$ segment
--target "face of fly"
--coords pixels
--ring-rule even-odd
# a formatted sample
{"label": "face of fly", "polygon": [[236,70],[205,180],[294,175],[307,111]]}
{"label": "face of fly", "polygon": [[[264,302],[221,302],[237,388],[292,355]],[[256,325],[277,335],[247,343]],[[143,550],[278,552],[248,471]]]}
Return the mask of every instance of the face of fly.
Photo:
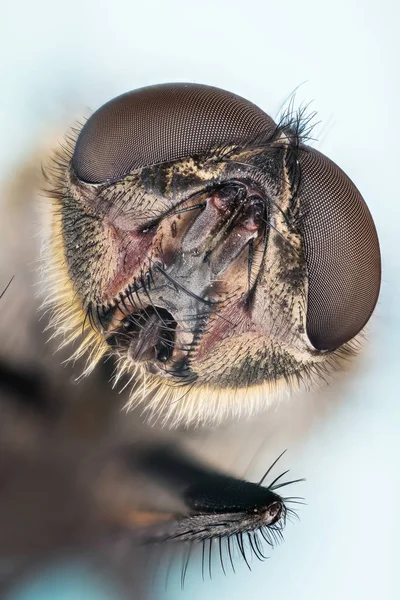
{"label": "face of fly", "polygon": [[[90,343],[95,339],[101,350],[91,351],[93,359],[107,347],[118,356],[120,372],[136,373],[136,391],[140,381],[145,380],[157,391],[149,402],[155,411],[173,398],[181,398],[179,409],[196,420],[213,420],[230,406],[241,413],[244,400],[232,400],[238,389],[254,398],[246,407],[253,409],[259,398],[264,401],[264,387],[297,382],[323,372],[341,356],[351,351],[348,343],[358,332],[370,314],[364,314],[361,326],[342,332],[334,322],[336,313],[325,309],[332,294],[323,282],[328,294],[318,305],[316,270],[310,252],[310,230],[314,231],[317,241],[325,237],[318,229],[324,223],[307,221],[315,213],[302,186],[313,190],[318,181],[308,185],[306,163],[323,155],[303,147],[297,134],[287,126],[273,126],[263,136],[238,143],[220,143],[203,152],[130,170],[124,175],[98,182],[84,181],[75,158],[80,144],[58,163],[54,196],[58,213],[54,220],[54,237],[60,240],[58,265],[66,263],[63,274],[66,287],[65,297],[76,298],[72,320],[80,329],[91,326]],[[379,278],[379,246],[374,267],[375,278]],[[319,324],[328,312],[327,323]],[[317,267],[326,274],[327,267]]]}
{"label": "face of fly", "polygon": [[[69,176],[70,196],[63,206],[64,241],[70,274],[85,307],[91,311],[91,318],[109,345],[125,355],[129,362],[142,364],[151,373],[169,381],[208,383],[215,385],[245,387],[301,371],[307,362],[319,359],[308,340],[305,330],[306,271],[301,238],[290,222],[290,190],[284,179],[282,149],[267,152],[238,153],[225,162],[213,163],[189,160],[145,169],[101,190],[93,190]],[[251,168],[257,158],[267,161],[274,171],[251,178]],[[243,170],[234,167],[245,160],[249,177],[243,177]],[[81,223],[79,229],[70,225],[75,222]]]}

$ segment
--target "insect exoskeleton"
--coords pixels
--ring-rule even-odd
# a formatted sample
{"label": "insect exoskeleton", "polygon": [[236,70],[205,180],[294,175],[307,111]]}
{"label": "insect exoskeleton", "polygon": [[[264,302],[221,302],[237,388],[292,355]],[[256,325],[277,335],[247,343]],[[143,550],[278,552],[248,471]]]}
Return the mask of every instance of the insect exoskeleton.
{"label": "insect exoskeleton", "polygon": [[139,89],[115,98],[97,110],[71,140],[69,151],[58,151],[54,168],[48,170],[53,206],[53,226],[45,272],[54,324],[68,342],[85,334],[74,356],[89,352],[88,372],[108,350],[117,357],[117,379],[126,374],[132,382],[132,403],[143,402],[149,413],[175,423],[217,422],[227,416],[249,414],[266,405],[274,391],[319,377],[355,350],[354,342],[370,317],[378,298],[380,283],[380,249],[372,217],[359,191],[343,171],[324,155],[307,145],[307,120],[290,112],[278,123],[246,99],[214,87],[195,84],[162,84]]}

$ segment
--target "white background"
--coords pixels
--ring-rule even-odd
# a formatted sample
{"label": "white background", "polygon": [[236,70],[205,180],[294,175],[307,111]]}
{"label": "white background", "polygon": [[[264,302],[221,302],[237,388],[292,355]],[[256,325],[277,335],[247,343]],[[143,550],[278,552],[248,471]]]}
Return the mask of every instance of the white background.
{"label": "white background", "polygon": [[303,510],[301,523],[289,529],[286,543],[274,552],[267,564],[257,564],[251,574],[241,569],[237,576],[216,576],[211,583],[192,577],[182,593],[178,585],[152,592],[158,597],[243,599],[251,596],[277,600],[396,599],[400,597],[399,569],[400,427],[400,362],[399,277],[400,273],[399,120],[399,3],[394,1],[336,0],[329,3],[316,0],[201,2],[76,1],[2,2],[0,48],[0,180],[7,176],[20,157],[32,149],[43,130],[66,115],[88,112],[119,93],[148,84],[169,81],[189,81],[213,84],[244,96],[275,116],[283,100],[300,84],[297,101],[312,101],[321,122],[317,147],[338,163],[360,188],[373,214],[380,236],[383,259],[383,289],[369,335],[369,342],[356,376],[337,389],[339,404],[296,448],[296,472],[307,477],[305,492],[309,506]]}

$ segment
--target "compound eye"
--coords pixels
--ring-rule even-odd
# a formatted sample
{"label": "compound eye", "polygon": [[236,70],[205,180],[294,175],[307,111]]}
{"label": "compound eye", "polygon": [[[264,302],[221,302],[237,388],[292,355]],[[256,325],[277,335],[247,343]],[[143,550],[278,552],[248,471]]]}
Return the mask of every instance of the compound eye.
{"label": "compound eye", "polygon": [[104,105],[89,118],[79,135],[72,160],[73,168],[77,177],[86,183],[98,183],[120,179],[133,170],[202,153],[219,144],[233,143],[275,131],[276,126],[272,119],[254,104],[232,93],[207,85],[176,83],[150,86],[129,92],[114,99]]}
{"label": "compound eye", "polygon": [[369,319],[378,299],[381,277],[380,249],[376,231],[371,215],[359,191],[343,171],[332,161],[316,150],[304,148],[300,152],[299,158],[301,167],[301,200],[302,226],[308,275],[307,334],[312,345],[319,350],[330,350],[336,348],[355,337],[361,330]]}

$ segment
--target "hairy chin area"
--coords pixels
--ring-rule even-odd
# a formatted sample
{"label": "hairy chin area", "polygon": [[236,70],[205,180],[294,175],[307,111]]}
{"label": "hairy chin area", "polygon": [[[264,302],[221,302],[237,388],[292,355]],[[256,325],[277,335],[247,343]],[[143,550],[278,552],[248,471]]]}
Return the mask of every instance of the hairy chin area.
{"label": "hairy chin area", "polygon": [[159,378],[141,372],[133,388],[130,399],[126,406],[127,411],[138,406],[144,407],[142,413],[150,424],[158,423],[171,428],[184,427],[217,426],[226,421],[246,419],[251,417],[288,395],[297,384],[293,381],[293,386],[288,386],[286,382],[282,381],[244,388],[229,388],[221,389],[206,385],[189,385],[185,387],[174,387]]}
{"label": "hairy chin area", "polygon": [[351,358],[358,353],[359,339],[324,357],[323,361],[309,366],[301,372],[257,385],[245,387],[228,387],[218,388],[209,384],[202,384],[197,381],[186,385],[174,384],[160,377],[149,374],[143,366],[135,366],[127,359],[120,359],[113,382],[114,386],[132,386],[129,400],[125,407],[127,411],[142,406],[142,414],[150,424],[160,424],[169,428],[184,427],[215,426],[227,421],[247,419],[285,400],[298,393],[326,385],[335,372],[344,373],[352,363]]}

